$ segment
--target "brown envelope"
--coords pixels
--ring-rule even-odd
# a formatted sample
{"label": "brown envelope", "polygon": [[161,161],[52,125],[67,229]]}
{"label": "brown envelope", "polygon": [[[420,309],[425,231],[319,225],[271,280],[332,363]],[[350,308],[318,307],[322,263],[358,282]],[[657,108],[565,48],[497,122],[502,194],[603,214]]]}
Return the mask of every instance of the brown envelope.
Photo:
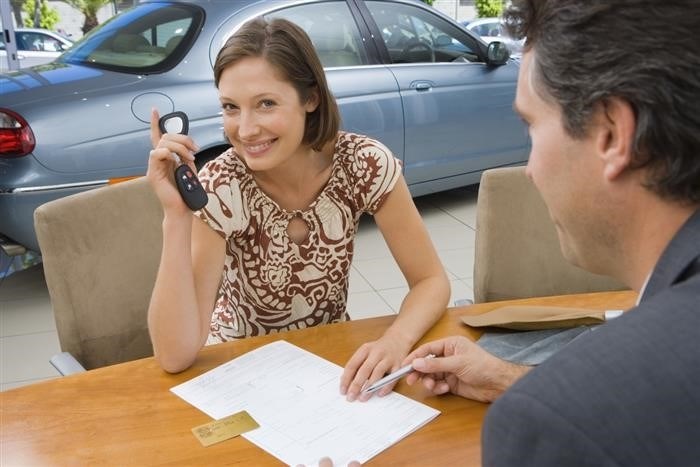
{"label": "brown envelope", "polygon": [[565,307],[541,306],[523,306],[505,306],[479,315],[465,316],[461,318],[464,323],[473,327],[484,327],[489,326],[517,330],[535,330],[574,327],[584,325],[601,324],[605,322],[605,311]]}

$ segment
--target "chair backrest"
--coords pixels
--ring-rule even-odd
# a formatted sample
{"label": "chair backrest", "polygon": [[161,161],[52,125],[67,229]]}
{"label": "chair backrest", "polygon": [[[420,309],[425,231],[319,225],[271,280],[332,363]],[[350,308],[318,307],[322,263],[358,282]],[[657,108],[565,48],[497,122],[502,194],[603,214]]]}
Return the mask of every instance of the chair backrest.
{"label": "chair backrest", "polygon": [[147,327],[147,309],[156,275],[162,246],[162,207],[143,176],[137,179],[65,197],[42,205],[34,213],[36,231],[42,255],[46,280],[54,313],[61,349],[71,353],[85,368],[90,369],[149,356],[153,353]]}
{"label": "chair backrest", "polygon": [[626,289],[623,284],[609,277],[590,273],[569,263],[562,255],[556,230],[545,205],[539,193],[525,173],[525,167],[512,167],[487,170],[483,173],[480,184],[477,203],[476,235],[474,271],[474,303],[521,298]]}

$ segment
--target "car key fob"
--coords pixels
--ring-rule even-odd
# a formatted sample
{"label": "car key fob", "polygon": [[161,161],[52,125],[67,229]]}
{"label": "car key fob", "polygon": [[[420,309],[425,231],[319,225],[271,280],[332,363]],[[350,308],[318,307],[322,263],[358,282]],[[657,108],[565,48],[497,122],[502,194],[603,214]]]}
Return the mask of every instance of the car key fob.
{"label": "car key fob", "polygon": [[[175,182],[182,199],[189,208],[194,211],[201,209],[208,203],[208,197],[196,175],[187,164],[179,164],[175,171]],[[159,120],[159,127],[162,133],[171,133],[188,134],[189,126],[188,118],[184,112],[177,111],[162,116]]]}

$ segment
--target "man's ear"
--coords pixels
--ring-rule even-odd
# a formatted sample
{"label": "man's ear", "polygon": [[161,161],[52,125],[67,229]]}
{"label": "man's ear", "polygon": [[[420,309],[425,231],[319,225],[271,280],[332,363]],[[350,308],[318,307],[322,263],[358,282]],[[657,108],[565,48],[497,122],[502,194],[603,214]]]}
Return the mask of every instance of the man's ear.
{"label": "man's ear", "polygon": [[598,134],[596,141],[598,152],[604,164],[604,176],[609,180],[615,179],[627,169],[631,163],[632,157],[633,140],[636,127],[636,116],[629,102],[615,97],[607,100],[601,104],[598,110],[599,114],[597,129]]}

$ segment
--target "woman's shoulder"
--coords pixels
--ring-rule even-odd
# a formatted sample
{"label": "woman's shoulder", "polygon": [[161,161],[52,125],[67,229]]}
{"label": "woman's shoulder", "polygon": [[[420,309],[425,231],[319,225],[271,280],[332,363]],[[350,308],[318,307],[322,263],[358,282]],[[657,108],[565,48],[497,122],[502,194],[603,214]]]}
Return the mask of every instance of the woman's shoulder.
{"label": "woman's shoulder", "polygon": [[392,190],[401,173],[401,163],[393,154],[389,148],[379,141],[369,136],[347,132],[340,132],[336,146],[338,160],[344,177],[352,188],[357,204],[360,209],[372,212],[380,205],[382,200],[388,192]]}
{"label": "woman's shoulder", "polygon": [[199,172],[199,179],[207,178],[205,179],[215,178],[220,179],[240,178],[245,171],[245,167],[243,163],[237,155],[236,155],[234,147],[230,147],[218,156],[203,165]]}
{"label": "woman's shoulder", "polygon": [[348,164],[356,163],[369,158],[378,161],[382,161],[383,164],[392,164],[398,161],[391,150],[380,141],[369,136],[356,133],[340,131],[336,145],[336,154],[343,163]]}
{"label": "woman's shoulder", "polygon": [[338,139],[336,145],[336,149],[339,153],[341,151],[353,153],[359,149],[376,147],[390,154],[392,153],[382,142],[370,136],[362,134],[344,131],[338,131]]}

